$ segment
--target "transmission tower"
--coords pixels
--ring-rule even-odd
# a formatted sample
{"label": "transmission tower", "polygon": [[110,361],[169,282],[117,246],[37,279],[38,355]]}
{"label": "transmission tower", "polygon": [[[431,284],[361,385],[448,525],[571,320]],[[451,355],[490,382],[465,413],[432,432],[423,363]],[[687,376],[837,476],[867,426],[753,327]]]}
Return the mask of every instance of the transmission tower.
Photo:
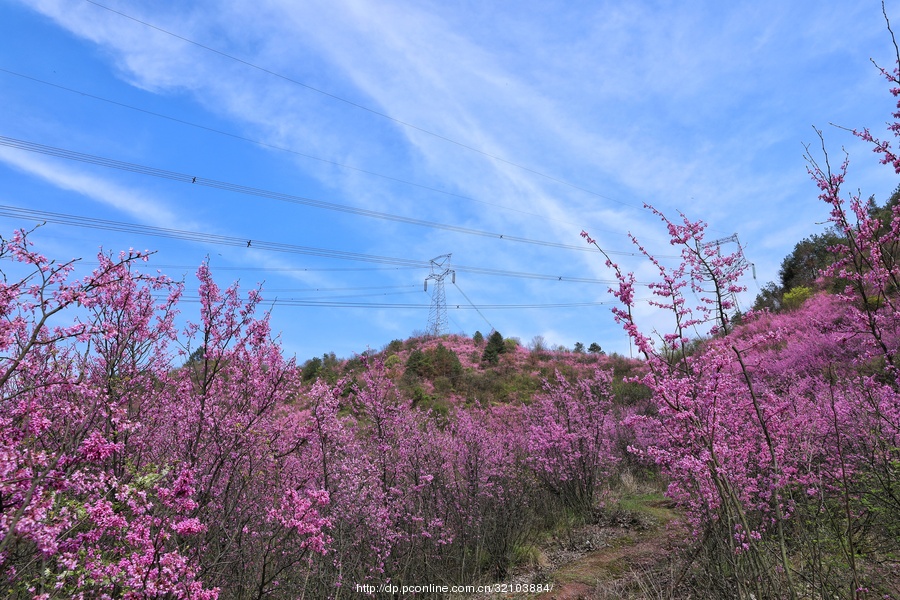
{"label": "transmission tower", "polygon": [[[745,270],[748,266],[752,267],[754,280],[756,278],[755,269],[755,265],[748,262],[743,252],[743,249],[736,232],[730,236],[711,241],[704,244],[705,248],[715,247],[717,254],[721,256],[721,249],[723,245],[733,243],[738,247],[735,253],[735,260],[729,268],[727,272],[728,275]],[[733,306],[740,310],[737,296],[734,292],[730,292],[731,301]],[[708,275],[712,280],[712,273]]]}
{"label": "transmission tower", "polygon": [[433,288],[428,324],[426,331],[428,335],[437,337],[447,332],[448,322],[444,284],[444,278],[450,275],[453,283],[455,283],[455,271],[450,269],[450,260],[451,254],[445,254],[430,260],[431,273],[424,281],[424,291],[428,291],[428,281],[432,280],[436,282]]}

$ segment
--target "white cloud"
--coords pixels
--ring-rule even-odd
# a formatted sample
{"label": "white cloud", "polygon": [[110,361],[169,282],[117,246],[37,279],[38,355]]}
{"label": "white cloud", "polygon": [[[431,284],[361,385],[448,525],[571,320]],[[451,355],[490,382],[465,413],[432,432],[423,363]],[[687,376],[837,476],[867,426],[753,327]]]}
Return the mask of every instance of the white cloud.
{"label": "white cloud", "polygon": [[[441,196],[296,157],[297,173],[288,183],[311,187],[310,176],[337,201],[420,218],[534,238],[578,244],[577,232],[585,228],[608,249],[631,250],[622,233],[630,230],[655,251],[670,253],[661,223],[635,207],[648,200],[674,218],[677,209],[710,222],[710,238],[739,232],[743,241],[761,254],[752,258],[770,273],[816,214],[815,189],[805,176],[800,143],[811,138],[810,124],[872,124],[866,104],[874,87],[870,76],[835,68],[864,63],[881,18],[876,6],[824,6],[813,1],[691,5],[631,2],[520,2],[512,10],[493,3],[474,4],[346,0],[168,3],[140,6],[109,1],[137,17],[358,104],[597,193],[588,193],[490,158],[207,51],[86,3],[37,0],[28,3],[74,34],[97,45],[122,78],[134,86],[174,100],[188,99],[248,137],[483,200],[491,205]],[[370,253],[425,258],[451,250],[458,259],[490,257],[492,267],[543,272],[563,266],[599,278],[610,277],[601,260],[589,254],[565,255],[536,248],[368,221],[353,232],[337,232]],[[129,193],[65,171],[42,169],[32,172],[121,209],[163,222],[182,222],[163,205],[138,194],[131,209],[111,199]],[[862,169],[865,179],[884,188],[887,178]],[[644,274],[646,264],[624,257],[621,263]],[[550,294],[543,286],[521,287],[533,295]],[[543,330],[564,333],[548,318]]]}
{"label": "white cloud", "polygon": [[68,165],[57,161],[40,158],[22,151],[0,146],[0,160],[13,167],[29,174],[40,178],[62,189],[71,191],[121,211],[137,221],[163,227],[186,227],[185,219],[177,215],[161,201],[133,188],[126,187],[72,168]]}

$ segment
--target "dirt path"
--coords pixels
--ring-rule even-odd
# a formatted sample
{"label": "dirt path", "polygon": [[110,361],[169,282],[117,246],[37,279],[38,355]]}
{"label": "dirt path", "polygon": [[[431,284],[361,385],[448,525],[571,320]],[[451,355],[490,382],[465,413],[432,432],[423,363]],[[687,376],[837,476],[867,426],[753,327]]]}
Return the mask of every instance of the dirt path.
{"label": "dirt path", "polygon": [[556,549],[548,548],[548,558],[555,566],[543,575],[542,579],[554,583],[553,591],[536,596],[542,600],[600,600],[624,598],[664,597],[672,579],[668,559],[684,536],[684,531],[673,523],[677,515],[667,501],[652,501],[635,513],[624,513],[613,517],[612,521],[586,527],[573,533],[570,540],[560,540]]}
{"label": "dirt path", "polygon": [[516,569],[505,583],[526,586],[530,584],[551,585],[553,590],[541,593],[489,593],[477,596],[475,600],[625,600],[651,598],[672,598],[671,585],[677,574],[672,572],[677,561],[671,560],[685,544],[686,532],[677,520],[680,516],[673,503],[656,490],[645,494],[635,493],[599,514],[595,523],[564,530],[542,543],[531,566]]}

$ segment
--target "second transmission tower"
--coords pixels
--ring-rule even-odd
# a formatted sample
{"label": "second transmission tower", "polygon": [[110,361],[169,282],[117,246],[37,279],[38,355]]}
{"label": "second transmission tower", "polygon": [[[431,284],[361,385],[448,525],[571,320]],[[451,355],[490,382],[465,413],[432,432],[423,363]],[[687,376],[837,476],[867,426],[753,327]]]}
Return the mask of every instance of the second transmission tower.
{"label": "second transmission tower", "polygon": [[[737,249],[733,255],[734,259],[730,266],[725,271],[725,275],[730,276],[744,271],[750,266],[753,270],[753,277],[756,278],[755,271],[755,265],[749,263],[744,255],[742,246],[736,232],[730,236],[708,242],[703,245],[704,248],[715,248],[717,256],[721,256],[722,245],[734,243]],[[725,294],[730,300],[732,307],[738,312],[740,312],[740,307],[737,295],[734,291],[730,291]],[[724,314],[724,310],[719,300],[717,308],[720,314]],[[706,274],[710,281],[714,279],[714,273],[710,272]]]}
{"label": "second transmission tower", "polygon": [[431,274],[425,279],[424,288],[427,293],[428,287],[428,281],[431,280],[435,282],[432,293],[432,299],[426,333],[431,336],[440,336],[447,332],[448,322],[444,285],[444,278],[450,275],[455,284],[455,271],[450,269],[450,260],[451,254],[445,254],[430,260]]}

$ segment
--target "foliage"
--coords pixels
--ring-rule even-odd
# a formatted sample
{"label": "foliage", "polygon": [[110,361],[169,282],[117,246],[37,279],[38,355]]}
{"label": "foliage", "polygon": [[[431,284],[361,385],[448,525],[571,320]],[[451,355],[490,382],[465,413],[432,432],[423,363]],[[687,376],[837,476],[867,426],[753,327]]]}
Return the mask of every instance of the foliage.
{"label": "foliage", "polygon": [[[605,257],[617,279],[615,316],[645,359],[639,362],[578,344],[574,354],[533,339],[533,354],[496,332],[478,342],[456,336],[391,342],[381,355],[367,352],[345,363],[329,353],[297,366],[271,336],[267,316],[256,317],[261,292],[218,287],[205,263],[198,268],[200,318],[180,330],[174,325],[182,286],[137,270],[146,253],[100,254],[98,268],[82,280],[72,280],[72,263],[57,264],[34,252],[24,231],[0,242],[0,259],[14,261],[25,276],[0,281],[0,593],[14,598],[343,598],[359,583],[468,583],[505,579],[516,560],[527,560],[542,531],[573,515],[592,516],[623,468],[658,468],[693,529],[689,580],[709,594],[724,597],[892,597],[900,587],[900,204],[896,193],[884,207],[842,193],[848,162],[833,171],[823,147],[822,159],[808,154],[811,175],[829,208],[834,238],[807,238],[785,262],[781,289],[771,288],[768,300],[791,311],[749,313],[734,323],[741,260],[704,242],[705,224],[683,216],[673,222],[651,207],[682,254],[679,265],[665,266],[636,243],[657,271],[652,303],[672,315],[670,330],[647,332],[633,318],[635,278]],[[900,156],[866,130],[855,133],[900,174]],[[900,97],[900,72],[884,72]]]}
{"label": "foliage", "polygon": [[[824,275],[836,259],[835,248],[846,242],[846,237],[842,235],[833,226],[823,233],[811,235],[797,243],[790,254],[783,259],[779,273],[779,283],[770,282],[763,287],[755,300],[754,310],[766,308],[773,310],[797,308],[808,296],[807,292],[797,290],[801,288],[809,290],[809,294],[818,289],[825,289],[833,293],[839,292],[847,285],[847,281],[839,277],[829,277],[830,281],[826,281]],[[880,207],[871,196],[866,203],[865,210],[868,217],[878,224],[879,234],[887,231],[890,225],[893,209],[900,201],[900,185]]]}
{"label": "foliage", "polygon": [[[682,264],[670,269],[645,253],[658,269],[659,281],[651,285],[653,304],[671,313],[673,326],[657,348],[633,319],[634,279],[606,257],[618,280],[616,317],[644,356],[649,371],[641,380],[651,392],[656,411],[626,419],[637,429],[654,434],[630,445],[633,452],[656,463],[670,480],[668,494],[686,510],[697,539],[695,578],[720,597],[892,597],[899,587],[900,461],[900,307],[897,302],[900,240],[900,209],[894,199],[885,211],[855,195],[841,196],[849,162],[833,171],[823,145],[822,160],[808,153],[809,171],[829,208],[834,237],[804,240],[784,264],[782,302],[793,312],[745,314],[738,329],[730,321],[731,293],[739,290],[735,256],[717,256],[704,241],[705,224],[684,218],[676,224],[661,215],[674,245],[682,249]],[[888,144],[865,131],[855,132],[900,174],[900,160]],[[811,283],[821,277],[841,284],[837,295],[814,294]],[[686,332],[705,323],[709,337],[699,345]],[[886,74],[900,95],[900,71]]]}
{"label": "foliage", "polygon": [[783,294],[782,302],[785,309],[796,309],[803,305],[805,301],[809,299],[813,295],[813,291],[811,288],[804,286],[796,286]]}
{"label": "foliage", "polygon": [[761,288],[754,302],[753,309],[755,311],[767,310],[775,312],[781,309],[783,300],[783,291],[782,287],[774,282],[769,281]]}
{"label": "foliage", "polygon": [[784,258],[779,272],[781,288],[785,293],[790,291],[799,286],[812,287],[820,277],[822,272],[833,263],[835,256],[831,249],[842,242],[842,237],[830,229],[826,233],[809,236],[796,244],[791,254]]}
{"label": "foliage", "polygon": [[[779,283],[770,282],[761,289],[755,300],[754,309],[759,310],[766,308],[770,310],[795,309],[816,290],[826,290],[837,293],[847,283],[838,277],[826,281],[824,274],[826,270],[836,259],[834,248],[843,243],[844,239],[833,227],[821,234],[811,235],[797,243],[790,254],[783,259],[779,273]],[[870,212],[881,214],[886,207],[877,207],[870,199]]]}
{"label": "foliage", "polygon": [[568,507],[583,515],[590,515],[596,504],[595,493],[605,478],[609,476],[616,461],[612,449],[616,424],[612,409],[611,374],[597,370],[591,378],[582,379],[572,385],[558,373],[553,383],[545,381],[545,393],[537,398],[528,408],[529,423],[526,438],[529,461],[539,480]]}
{"label": "foliage", "polygon": [[538,354],[546,352],[548,349],[546,341],[544,337],[540,335],[535,335],[529,345],[529,349],[534,353]]}
{"label": "foliage", "polygon": [[[32,251],[25,232],[18,232],[0,248],[0,254],[32,270],[22,280],[0,284],[2,304],[0,395],[0,496],[2,500],[0,574],[10,593],[46,598],[133,597],[216,598],[227,583],[230,590],[271,589],[274,574],[324,548],[326,538],[317,508],[328,499],[307,485],[301,472],[290,466],[296,437],[275,411],[293,393],[294,364],[283,361],[269,338],[267,320],[252,317],[259,296],[253,291],[243,304],[235,287],[222,291],[212,282],[205,264],[200,269],[201,320],[184,331],[185,349],[195,340],[199,349],[180,369],[170,369],[169,343],[178,337],[172,322],[181,288],[164,277],[142,275],[134,265],[148,256],[132,251],[116,259],[100,254],[100,266],[84,280],[70,281],[71,263],[59,265]],[[263,549],[276,540],[287,552],[268,555]],[[61,318],[78,306],[82,310],[65,326]]]}
{"label": "foliage", "polygon": [[303,363],[301,373],[301,377],[302,381],[308,383],[321,378],[332,384],[337,381],[342,364],[342,361],[337,358],[333,352],[322,354],[322,358],[314,357]]}
{"label": "foliage", "polygon": [[[83,280],[70,282],[71,265],[57,265],[30,250],[26,234],[19,232],[0,246],[0,254],[32,269],[20,281],[0,283],[0,518],[0,587],[5,596],[43,598],[261,598],[336,597],[356,582],[470,582],[505,577],[521,549],[536,543],[540,525],[554,522],[575,491],[585,510],[616,457],[610,456],[611,398],[607,378],[591,385],[556,380],[533,405],[478,407],[452,404],[417,385],[408,392],[396,385],[382,360],[366,354],[342,364],[330,353],[297,367],[270,336],[267,317],[253,316],[262,296],[254,289],[242,299],[237,287],[218,288],[205,264],[197,270],[201,300],[199,320],[178,331],[173,323],[181,287],[160,276],[144,276],[134,265],[146,255],[130,252],[117,259],[101,255],[99,269]],[[539,379],[508,364],[480,372],[458,359],[473,349],[470,341],[452,336],[400,349],[384,361],[402,364],[399,352],[408,352],[406,369],[422,382],[450,388],[476,373],[502,397],[531,396]],[[499,334],[494,347],[507,349]]]}
{"label": "foliage", "polygon": [[494,330],[489,337],[482,355],[482,362],[490,364],[497,364],[499,361],[499,355],[507,351],[502,334]]}
{"label": "foliage", "polygon": [[410,353],[406,363],[406,372],[416,376],[431,379],[439,377],[458,378],[462,372],[462,366],[456,353],[440,343],[435,347],[424,351],[416,349]]}
{"label": "foliage", "polygon": [[301,378],[305,383],[316,379],[323,366],[323,362],[321,358],[317,357],[313,357],[305,362],[302,367]]}

